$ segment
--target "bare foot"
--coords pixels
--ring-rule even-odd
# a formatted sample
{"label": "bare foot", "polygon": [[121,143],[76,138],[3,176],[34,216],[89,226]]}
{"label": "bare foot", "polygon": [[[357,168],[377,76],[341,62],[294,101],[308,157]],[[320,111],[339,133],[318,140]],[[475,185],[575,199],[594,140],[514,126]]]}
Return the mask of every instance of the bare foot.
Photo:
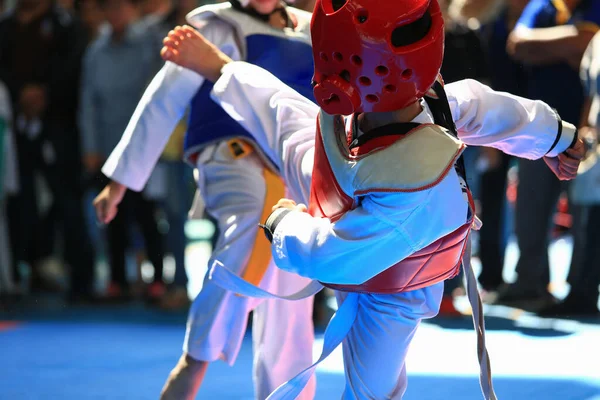
{"label": "bare foot", "polygon": [[161,51],[161,55],[164,60],[170,61],[183,67],[194,71],[208,79],[214,82],[219,78],[222,67],[226,64],[232,61],[231,59],[205,38],[196,30],[189,26],[176,26],[174,30],[170,31],[163,41],[164,46]]}
{"label": "bare foot", "polygon": [[171,372],[161,392],[160,400],[194,400],[208,367],[208,362],[195,360],[186,354],[183,354],[175,367]]}

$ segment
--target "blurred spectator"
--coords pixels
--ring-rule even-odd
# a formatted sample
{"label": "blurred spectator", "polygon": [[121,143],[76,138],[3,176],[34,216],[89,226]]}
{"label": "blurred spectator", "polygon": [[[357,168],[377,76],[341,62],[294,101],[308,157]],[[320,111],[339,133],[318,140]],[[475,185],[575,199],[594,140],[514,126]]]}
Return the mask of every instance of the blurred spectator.
{"label": "blurred spectator", "polygon": [[[507,200],[506,196],[507,184],[507,175],[512,157],[502,152],[492,148],[481,148],[481,155],[478,161],[478,168],[481,172],[479,198],[479,215],[484,223],[479,233],[479,253],[482,269],[478,279],[483,289],[482,297],[485,302],[493,302],[497,296],[497,292],[504,284],[503,273],[505,250],[507,241],[504,234],[507,222],[506,215]],[[490,84],[493,89],[500,91],[504,91],[523,96],[525,95],[525,74],[522,65],[510,58],[506,50],[506,42],[517,21],[529,0],[508,0],[500,11],[499,15],[483,28],[485,40],[487,44],[487,55]]]}
{"label": "blurred spectator", "polygon": [[11,103],[8,91],[4,84],[0,81],[0,298],[16,293],[16,288],[14,284],[12,266],[12,252],[9,245],[7,226],[6,203],[5,199],[8,195],[15,194],[18,190],[18,181],[16,159],[16,150],[14,144],[14,139],[12,129],[12,110]]}
{"label": "blurred spectator", "polygon": [[88,44],[92,42],[98,37],[101,32],[102,28],[105,24],[104,14],[99,4],[99,0],[82,0],[78,2],[78,13],[84,26],[85,26],[87,33]]}
{"label": "blurred spectator", "polygon": [[[594,316],[598,314],[598,305],[600,278],[600,199],[598,195],[600,188],[597,178],[600,165],[596,159],[596,164],[590,172],[592,179],[581,182],[576,181],[573,189],[588,192],[584,195],[589,198],[596,197],[594,201],[586,199],[583,203],[583,210],[587,220],[583,227],[581,263],[572,267],[570,283],[571,287],[568,296],[561,302],[540,311],[541,316]],[[588,142],[592,144],[590,151],[597,154],[598,136],[598,128],[600,120],[600,33],[597,33],[589,44],[582,61],[580,75],[585,89],[586,99],[584,108],[582,126],[580,130],[581,135],[588,138]],[[577,180],[588,178],[580,175]],[[576,192],[573,201],[577,201]]]}
{"label": "blurred spectator", "polygon": [[185,265],[185,250],[187,243],[187,238],[185,232],[185,224],[188,218],[188,211],[190,207],[195,187],[193,179],[193,171],[183,160],[183,144],[185,133],[187,129],[187,113],[172,134],[161,157],[161,160],[157,168],[164,168],[167,175],[167,195],[164,204],[164,209],[166,213],[169,225],[167,237],[167,253],[171,253],[175,261],[175,271],[174,278],[159,306],[164,309],[177,309],[189,306],[190,302],[187,291],[188,280]]}
{"label": "blurred spectator", "polygon": [[47,285],[41,277],[38,264],[40,260],[40,242],[54,243],[54,235],[45,235],[36,242],[36,233],[40,232],[35,176],[37,172],[43,176],[50,190],[64,240],[64,258],[71,270],[71,277],[69,297],[72,301],[89,299],[92,288],[94,257],[83,218],[81,169],[79,147],[79,140],[75,116],[81,59],[85,44],[82,29],[71,15],[58,7],[50,0],[18,0],[15,9],[0,21],[0,78],[8,87],[13,108],[14,126],[18,156],[21,188],[19,194],[9,201],[9,214],[11,245],[15,259],[28,262],[32,267],[32,289],[40,289]]}
{"label": "blurred spectator", "polygon": [[[100,168],[119,141],[137,104],[147,85],[162,62],[157,50],[156,37],[148,33],[145,24],[137,23],[139,16],[138,2],[134,0],[102,0],[100,3],[110,27],[87,50],[84,61],[79,120],[82,133],[85,167],[88,173],[99,177],[95,181],[100,189],[109,181],[100,172]],[[128,245],[128,221],[135,218],[141,229],[148,257],[154,268],[154,280],[146,292],[150,298],[160,298],[164,292],[164,285],[162,281],[164,250],[163,239],[159,232],[156,216],[157,208],[156,198],[165,193],[164,183],[151,180],[143,193],[127,191],[116,218],[107,226],[109,260],[111,271],[111,282],[108,289],[108,297],[115,300],[124,300],[130,297],[130,287],[126,277],[126,252]]]}
{"label": "blurred spectator", "polygon": [[[440,4],[445,24],[445,46],[444,57],[441,72],[444,82],[449,83],[464,79],[475,79],[483,82],[487,81],[487,67],[485,63],[485,53],[479,30],[472,29],[468,26],[451,18],[448,13],[449,1],[441,0]],[[459,315],[453,304],[453,298],[462,292],[462,274],[446,282],[444,289],[444,295],[439,314],[443,316]],[[468,147],[463,154],[468,182],[475,196],[477,196],[477,185],[478,181],[475,177],[474,161],[479,151],[478,149]]]}
{"label": "blurred spectator", "polygon": [[[532,0],[528,4],[511,34],[507,43],[507,49],[512,58],[526,64],[526,97],[541,100],[556,108],[562,119],[578,125],[583,101],[582,89],[578,74],[580,60],[600,21],[600,0],[589,1],[571,0],[567,2],[546,0]],[[560,195],[564,187],[542,160],[533,161],[521,159],[519,163],[519,184],[516,205],[515,228],[520,254],[517,270],[518,277],[516,282],[503,289],[497,300],[504,304],[513,305],[529,310],[538,310],[556,302],[548,290],[550,278],[548,252],[550,224]]]}
{"label": "blurred spectator", "polygon": [[56,4],[64,10],[70,12],[70,13],[74,13],[75,9],[75,0],[55,0]]}
{"label": "blurred spectator", "polygon": [[[190,183],[193,183],[193,173],[183,160],[183,140],[187,126],[187,114],[171,135],[159,162],[156,168],[165,172],[168,188],[164,206],[169,227],[167,235],[167,252],[173,255],[175,262],[175,271],[173,283],[169,287],[160,303],[160,307],[164,309],[175,309],[187,307],[190,303],[187,291],[187,275],[185,267],[185,249],[187,242],[187,238],[185,234],[185,223],[188,218],[188,211],[191,201]],[[154,31],[158,38],[157,45],[157,53],[162,47],[162,38],[177,25],[186,24],[186,15],[197,7],[197,0],[142,0],[142,12],[145,16],[144,21],[150,30]]]}

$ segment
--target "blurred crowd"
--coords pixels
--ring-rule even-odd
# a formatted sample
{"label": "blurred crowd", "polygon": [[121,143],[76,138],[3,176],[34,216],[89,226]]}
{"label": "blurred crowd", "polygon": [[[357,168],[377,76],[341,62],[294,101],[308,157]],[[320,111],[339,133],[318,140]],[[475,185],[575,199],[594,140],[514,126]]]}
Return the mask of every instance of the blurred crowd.
{"label": "blurred crowd", "polygon": [[[141,193],[128,191],[115,220],[103,228],[96,225],[91,204],[93,197],[108,181],[99,170],[123,134],[147,85],[163,64],[159,53],[164,35],[176,25],[185,24],[186,14],[203,3],[191,0],[0,0],[0,225],[0,297],[16,299],[48,292],[64,293],[68,302],[126,302],[137,298],[164,309],[180,309],[190,305],[185,261],[187,216],[195,190],[192,169],[182,161],[186,117],[175,130],[150,181]],[[491,148],[466,149],[467,177],[477,199],[478,214],[484,222],[475,246],[481,265],[479,280],[484,301],[518,307],[545,316],[596,315],[598,309],[600,216],[600,181],[595,178],[596,125],[600,112],[594,66],[600,64],[599,37],[593,39],[600,23],[600,0],[440,0],[446,22],[446,50],[442,72],[446,83],[468,78],[478,80],[498,90],[548,102],[564,119],[580,127],[591,150],[585,172],[571,184],[559,181],[542,161],[517,160]],[[565,235],[573,236],[573,249],[569,276],[570,294],[560,302],[551,294],[548,249],[552,240]],[[520,250],[516,282],[504,282],[505,250],[512,237]],[[460,277],[448,283],[441,314],[455,315],[454,298],[463,292]],[[108,284],[98,286],[98,265],[108,265]],[[141,268],[144,263],[152,265],[153,275],[142,280]],[[311,11],[314,2],[297,0],[295,6]],[[165,259],[173,259],[174,271],[165,274]]]}

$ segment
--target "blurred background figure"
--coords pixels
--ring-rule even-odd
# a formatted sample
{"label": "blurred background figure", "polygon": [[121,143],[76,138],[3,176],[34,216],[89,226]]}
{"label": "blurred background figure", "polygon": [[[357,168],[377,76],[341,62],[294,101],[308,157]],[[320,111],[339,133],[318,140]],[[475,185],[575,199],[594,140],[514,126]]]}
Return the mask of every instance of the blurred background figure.
{"label": "blurred background figure", "polygon": [[[480,176],[478,214],[484,223],[479,233],[479,257],[481,264],[481,272],[478,278],[483,290],[482,297],[485,302],[495,302],[497,293],[504,285],[503,271],[505,262],[506,247],[512,226],[512,214],[506,194],[508,187],[508,173],[512,157],[493,148],[482,148],[477,166]],[[509,0],[501,4],[496,16],[490,18],[482,28],[487,47],[486,56],[489,74],[489,85],[496,90],[505,91],[523,96],[525,95],[525,73],[521,64],[510,57],[506,50],[506,42],[523,10],[529,0]]]}
{"label": "blurred background figure", "polygon": [[6,208],[6,200],[9,195],[15,195],[18,191],[18,181],[16,159],[16,151],[14,143],[14,138],[12,130],[12,110],[10,98],[8,90],[4,84],[0,80],[0,299],[19,293],[14,283],[13,272],[12,250],[10,246],[8,232]]}
{"label": "blurred background figure", "polygon": [[[85,45],[82,27],[70,14],[49,0],[18,0],[13,12],[0,21],[0,79],[8,86],[13,110],[14,129],[19,163],[20,192],[8,200],[9,230],[15,263],[24,262],[31,267],[31,290],[36,291],[57,288],[55,283],[43,276],[44,262],[56,254],[56,229],[62,234],[63,259],[70,271],[68,290],[69,299],[75,301],[88,299],[92,290],[94,256],[83,218],[82,197],[83,193],[78,133],[75,117],[81,60]],[[43,214],[39,206],[38,176],[42,177],[51,195],[53,215]]]}
{"label": "blurred background figure", "polygon": [[[158,37],[150,33],[143,23],[139,23],[140,13],[139,0],[100,0],[109,28],[90,45],[85,55],[81,93],[81,105],[79,118],[84,152],[84,163],[87,173],[95,177],[94,182],[98,188],[103,188],[109,180],[101,174],[100,168],[119,141],[140,98],[151,79],[162,63],[156,49]],[[126,300],[132,295],[126,273],[126,254],[131,242],[128,237],[129,223],[135,220],[139,226],[144,240],[146,252],[154,268],[154,278],[146,293],[151,299],[158,299],[164,294],[163,273],[164,243],[157,222],[158,199],[164,199],[166,192],[164,177],[157,173],[147,186],[143,193],[127,192],[117,216],[107,227],[108,248],[111,279],[106,295],[116,300]]]}
{"label": "blurred background figure", "polygon": [[[443,14],[445,26],[445,43],[443,64],[440,72],[446,84],[465,79],[473,79],[488,83],[488,69],[484,46],[481,35],[479,24],[469,23],[466,19],[449,13],[449,9],[456,0],[440,0],[440,6]],[[462,270],[461,274],[446,283],[444,289],[444,295],[440,309],[439,316],[457,316],[461,315],[454,306],[454,298],[459,295],[464,295],[464,290],[462,286]],[[480,148],[468,147],[463,154],[468,182],[475,199],[479,198],[479,181],[476,167],[476,161],[480,152]]]}
{"label": "blurred background figure", "polygon": [[[572,265],[569,278],[570,290],[566,298],[561,302],[541,310],[539,314],[543,316],[566,317],[572,316],[583,317],[597,316],[599,312],[598,305],[600,278],[600,182],[598,178],[600,170],[600,164],[596,158],[596,165],[592,166],[588,173],[579,176],[573,184],[572,197],[572,202],[580,208],[579,214],[582,221],[581,258],[579,263]],[[584,88],[585,98],[582,115],[582,121],[580,131],[590,145],[590,157],[597,158],[598,128],[600,120],[600,82],[599,78],[600,70],[600,34],[597,33],[589,44],[582,60],[580,75]]]}
{"label": "blurred background figure", "polygon": [[[578,72],[582,56],[600,21],[600,8],[598,2],[573,0],[568,1],[532,0],[527,4],[507,42],[507,51],[513,59],[525,65],[525,97],[543,100],[556,109],[563,119],[579,123],[583,104],[583,94]],[[519,159],[518,164],[518,179],[519,183],[515,214],[515,229],[520,255],[516,269],[518,277],[516,282],[506,287],[499,293],[498,301],[504,304],[535,311],[548,307],[555,302],[555,298],[549,293],[550,273],[548,254],[549,235],[553,216],[561,193],[565,190],[565,186],[552,175],[543,161],[534,161]]]}

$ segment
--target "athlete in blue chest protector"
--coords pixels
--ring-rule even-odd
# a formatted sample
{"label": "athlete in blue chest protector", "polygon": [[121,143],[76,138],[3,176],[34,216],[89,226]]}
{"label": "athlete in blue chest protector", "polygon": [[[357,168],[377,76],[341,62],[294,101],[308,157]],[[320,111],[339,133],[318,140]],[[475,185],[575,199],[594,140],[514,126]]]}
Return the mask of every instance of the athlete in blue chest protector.
{"label": "athlete in blue chest protector", "polygon": [[[248,281],[268,290],[294,291],[306,285],[308,280],[277,269],[272,262],[269,243],[256,226],[271,211],[271,205],[287,193],[280,177],[281,163],[271,149],[259,147],[249,134],[209,98],[213,83],[191,70],[172,63],[178,55],[175,50],[162,56],[168,61],[149,86],[139,104],[120,142],[104,166],[103,171],[112,181],[94,201],[99,219],[106,224],[113,218],[125,188],[142,190],[173,129],[189,107],[190,115],[185,142],[185,159],[194,167],[201,201],[195,203],[193,212],[199,215],[201,202],[217,222],[219,235],[212,257],[221,261],[231,270]],[[253,310],[254,372],[256,397],[262,399],[281,384],[312,363],[313,326],[312,321],[312,299],[295,302],[271,300],[262,302],[233,294],[206,280],[189,313],[183,354],[163,388],[162,399],[194,399],[210,361],[221,359],[233,365],[239,351],[247,326],[248,315]],[[244,0],[202,7],[188,14],[187,21],[232,59],[247,61],[263,67],[306,96],[313,95],[310,85],[313,67],[309,33],[310,14],[287,6],[278,0]],[[166,43],[183,44],[196,32],[190,27],[178,28],[169,33]],[[313,381],[300,396],[304,399],[313,399],[315,386]]]}

